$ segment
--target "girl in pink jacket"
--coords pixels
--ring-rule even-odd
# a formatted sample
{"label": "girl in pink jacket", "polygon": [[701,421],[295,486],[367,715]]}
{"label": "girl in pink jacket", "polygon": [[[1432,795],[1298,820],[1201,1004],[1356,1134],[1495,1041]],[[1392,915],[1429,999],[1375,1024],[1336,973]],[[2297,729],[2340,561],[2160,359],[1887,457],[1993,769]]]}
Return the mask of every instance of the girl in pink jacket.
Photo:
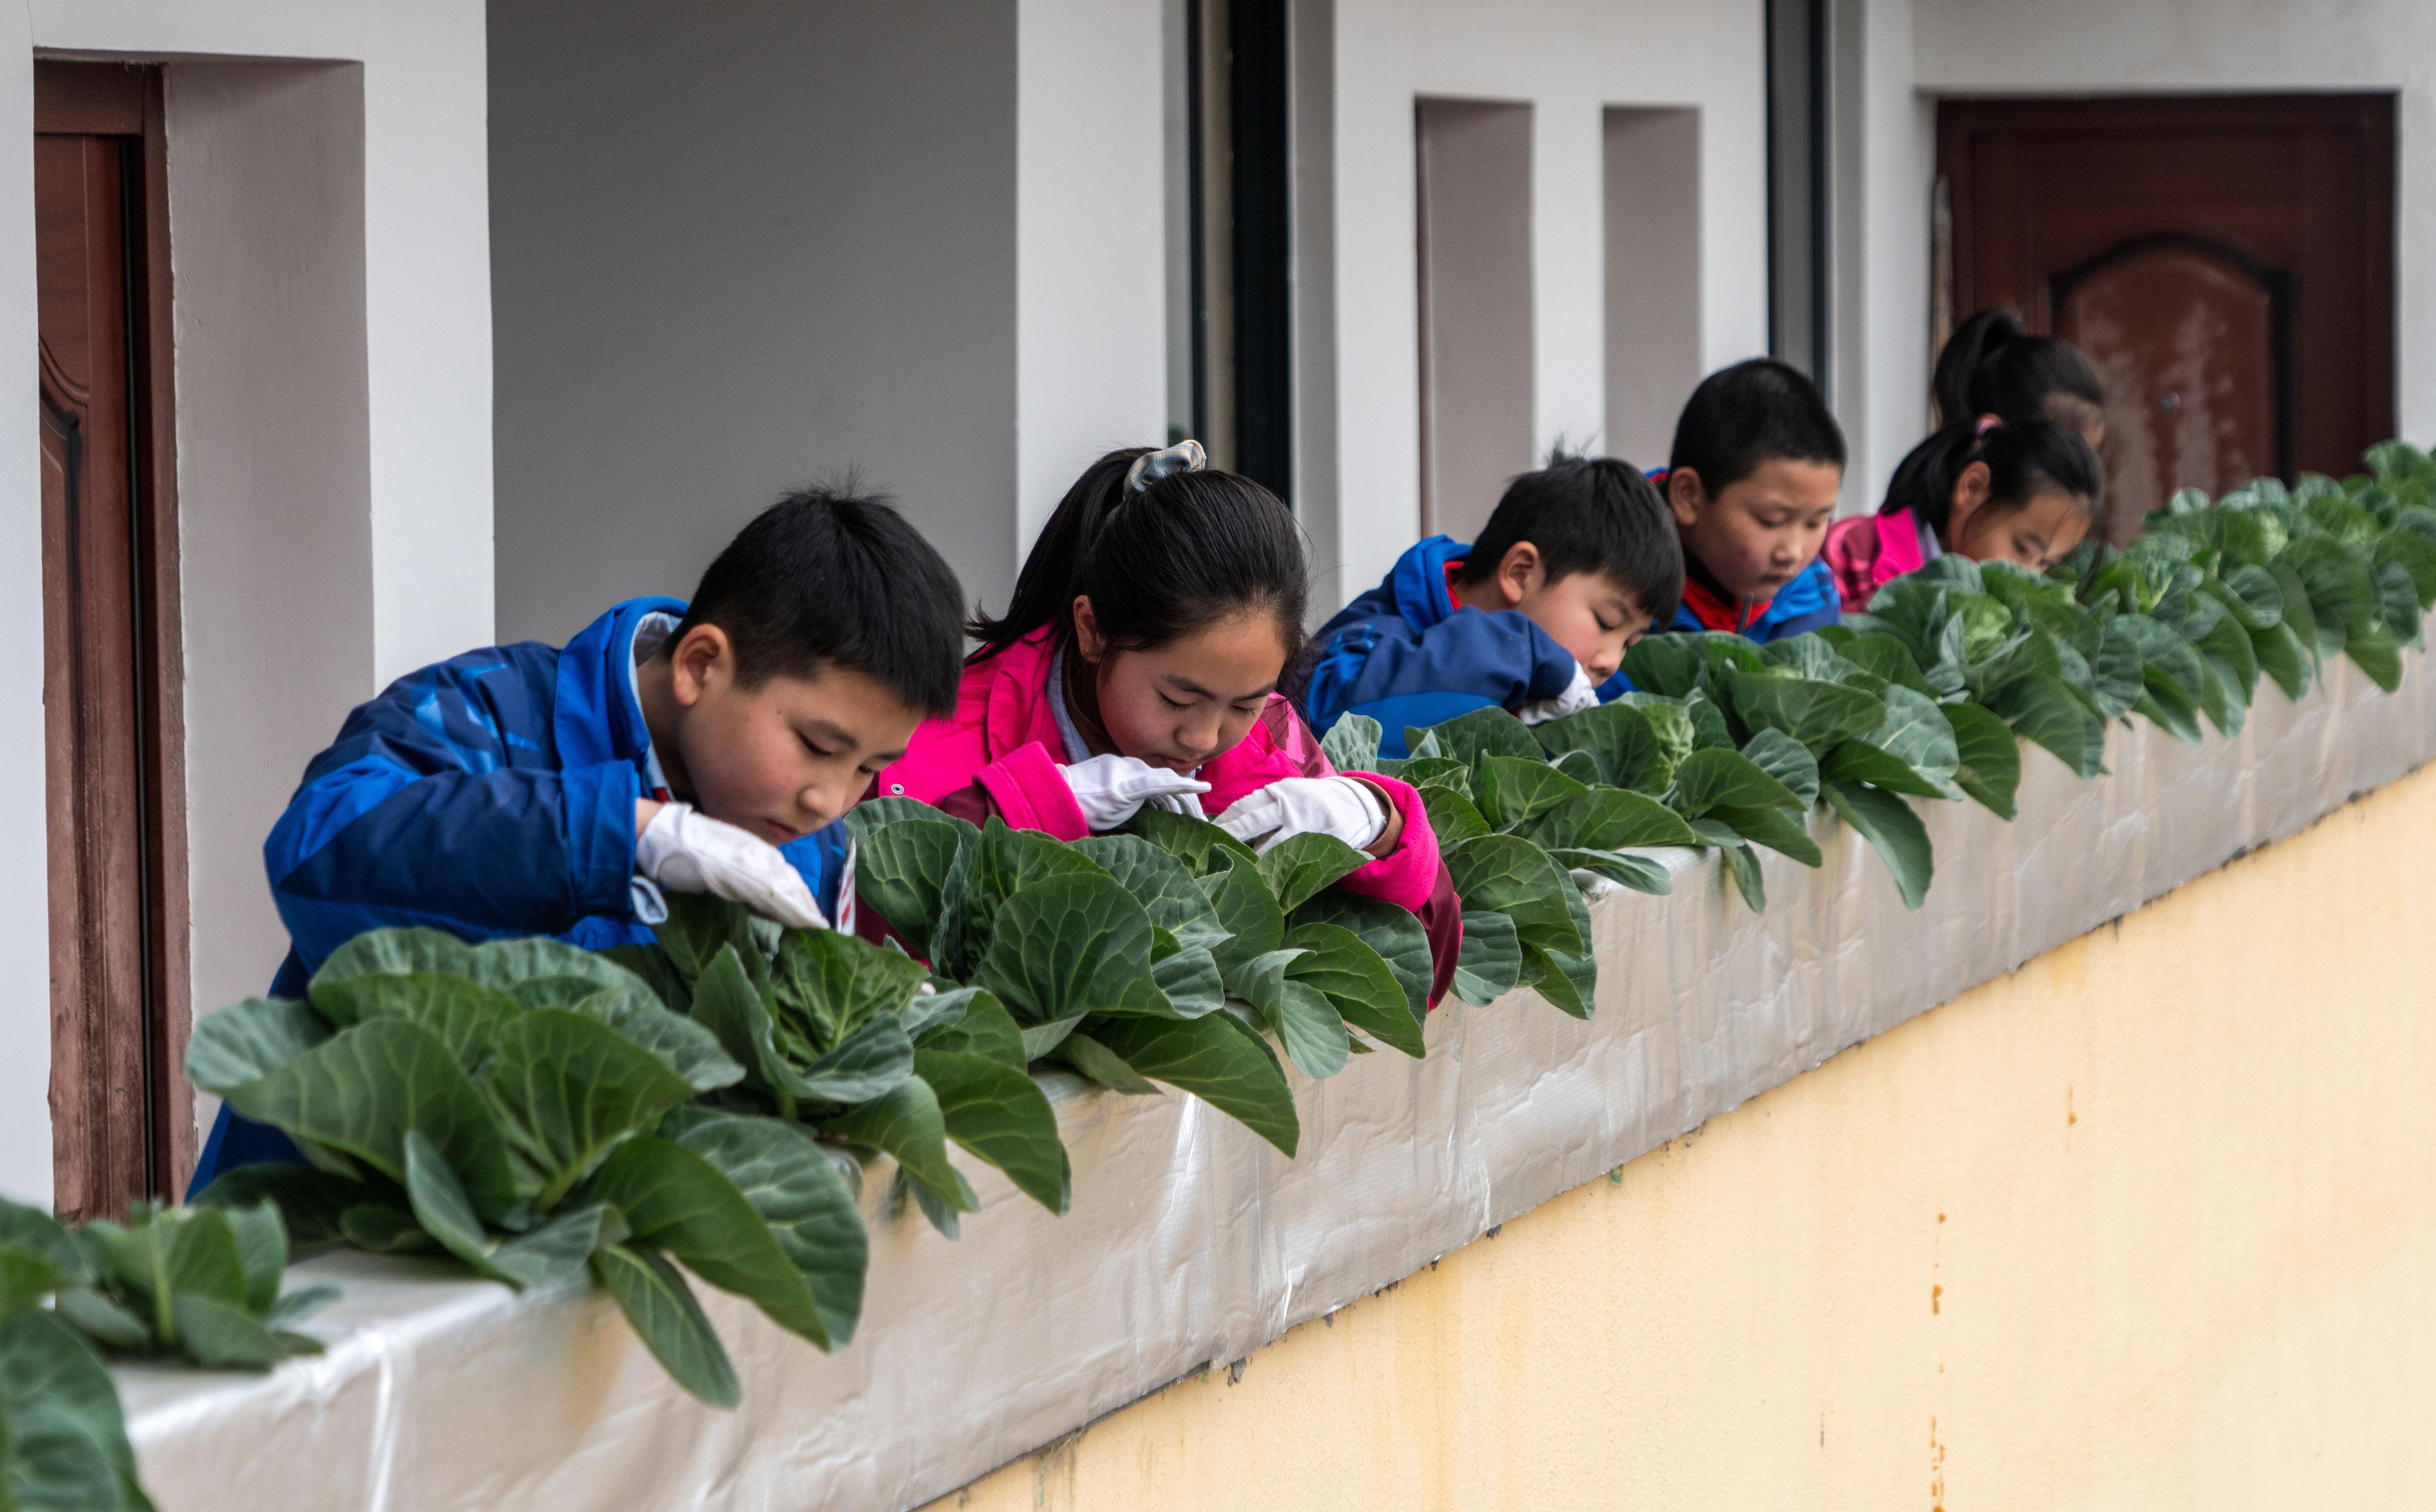
{"label": "girl in pink jacket", "polygon": [[954,716],[920,726],[904,758],[879,773],[874,794],[912,797],[977,823],[990,815],[1069,841],[1122,826],[1145,804],[1209,819],[1260,851],[1301,832],[1329,833],[1375,858],[1341,884],[1415,912],[1429,933],[1434,954],[1433,1003],[1449,984],[1460,942],[1460,910],[1420,797],[1411,786],[1383,774],[1337,773],[1279,686],[1303,650],[1306,570],[1298,530],[1286,506],[1255,481],[1208,467],[1197,442],[1160,450],[1122,449],[1100,458],[1070,488],[1032,548],[1003,617],[977,616],[968,630],[982,646],[967,658]]}
{"label": "girl in pink jacket", "polygon": [[1880,587],[1948,552],[1981,561],[2007,560],[2041,572],[2073,549],[2103,515],[2103,474],[2098,461],[2080,432],[2052,421],[2000,422],[1993,415],[1947,426],[1925,440],[1897,465],[1883,507],[1875,515],[1849,517],[1831,525],[1819,554],[1834,576],[1845,614],[1863,613]]}

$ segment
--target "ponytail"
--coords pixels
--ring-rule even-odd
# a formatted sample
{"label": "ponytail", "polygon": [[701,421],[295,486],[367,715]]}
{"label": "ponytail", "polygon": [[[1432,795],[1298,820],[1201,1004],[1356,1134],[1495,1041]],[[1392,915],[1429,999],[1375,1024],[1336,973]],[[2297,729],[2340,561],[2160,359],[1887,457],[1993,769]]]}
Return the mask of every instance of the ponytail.
{"label": "ponytail", "polygon": [[1092,463],[1067,492],[1026,557],[1006,612],[996,618],[977,611],[966,632],[982,645],[967,660],[986,659],[1046,626],[1070,636],[1074,599],[1088,596],[1098,627],[1116,650],[1152,650],[1246,609],[1274,616],[1292,664],[1302,649],[1307,573],[1299,531],[1288,508],[1263,486],[1232,473],[1174,463],[1175,470],[1135,466],[1139,459],[1174,457],[1139,447],[1112,451]]}
{"label": "ponytail", "polygon": [[2061,418],[2048,408],[2050,396],[2061,395],[2102,412],[2104,391],[2087,357],[2071,342],[2057,337],[2029,335],[2012,311],[1994,307],[1975,313],[1955,331],[1939,356],[1931,389],[1941,426],[1992,414],[2009,423]]}
{"label": "ponytail", "polygon": [[2077,429],[2048,420],[2033,419],[2017,423],[1960,422],[1944,426],[1915,447],[1895,469],[1881,513],[1889,514],[1907,510],[1945,541],[1956,482],[1974,461],[1987,465],[1991,489],[1982,510],[1997,517],[2024,508],[2041,494],[2057,491],[2083,501],[2093,524],[2102,517],[2103,475],[2094,451]]}

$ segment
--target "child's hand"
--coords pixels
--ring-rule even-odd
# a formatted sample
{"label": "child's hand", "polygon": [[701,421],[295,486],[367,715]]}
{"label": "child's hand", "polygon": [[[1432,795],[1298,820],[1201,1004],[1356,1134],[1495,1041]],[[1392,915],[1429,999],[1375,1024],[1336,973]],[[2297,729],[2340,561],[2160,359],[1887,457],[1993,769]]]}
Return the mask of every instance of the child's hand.
{"label": "child's hand", "polygon": [[783,925],[806,929],[830,928],[804,878],[775,847],[739,827],[707,817],[686,803],[664,803],[651,815],[636,842],[636,870],[667,891],[710,894],[742,905]]}
{"label": "child's hand", "polygon": [[1145,804],[1201,818],[1197,796],[1209,791],[1209,783],[1122,755],[1105,755],[1060,769],[1092,832],[1110,830],[1129,820]]}
{"label": "child's hand", "polygon": [[1296,834],[1328,833],[1358,850],[1369,851],[1384,836],[1393,811],[1375,789],[1353,776],[1340,775],[1281,779],[1237,801],[1214,821],[1221,828],[1262,854]]}
{"label": "child's hand", "polygon": [[1526,704],[1517,710],[1517,717],[1527,726],[1570,716],[1597,705],[1597,685],[1592,682],[1588,671],[1577,663],[1573,679],[1565,690],[1556,697]]}

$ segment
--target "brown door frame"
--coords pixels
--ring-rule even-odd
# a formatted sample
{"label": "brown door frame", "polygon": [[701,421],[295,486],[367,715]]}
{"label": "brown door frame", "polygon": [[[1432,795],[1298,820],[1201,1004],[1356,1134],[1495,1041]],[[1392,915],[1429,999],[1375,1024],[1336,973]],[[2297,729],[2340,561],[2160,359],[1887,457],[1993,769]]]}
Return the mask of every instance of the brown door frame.
{"label": "brown door frame", "polygon": [[[191,1020],[183,702],[183,687],[175,433],[172,299],[164,84],[160,67],[37,59],[34,65],[35,133],[119,137],[125,180],[130,420],[132,482],[138,709],[143,840],[146,1019],[110,1031],[142,1034],[148,1192],[167,1197],[179,1195],[197,1157],[193,1097],[180,1069]],[[61,1208],[114,1209],[134,1193],[96,1190],[90,1152],[55,1143],[55,1180]],[[61,1086],[55,1070],[63,1059],[55,1046],[51,1099],[56,1128],[62,1099],[98,1107],[102,1088]],[[62,1011],[54,984],[53,1033],[86,1033],[86,1017]],[[46,720],[46,758],[63,760],[62,728]],[[101,1064],[89,1051],[73,1058],[77,1064]]]}
{"label": "brown door frame", "polygon": [[[1937,171],[1951,194],[1953,306],[1956,317],[1993,303],[2012,303],[2007,291],[1978,289],[1976,184],[1968,169],[1973,138],[1980,133],[2042,132],[2207,131],[2260,128],[2352,125],[2365,147],[2361,262],[2357,269],[2360,347],[2356,356],[2363,426],[2378,441],[2395,433],[2396,107],[2396,96],[2388,92],[2119,97],[1951,97],[1939,101]],[[2290,350],[2288,328],[2284,339],[2292,368],[2279,387],[2280,461],[2289,469],[2298,440],[2297,389],[2310,380]],[[2043,279],[2032,306],[2017,311],[2033,331],[2052,332],[2060,279]],[[2246,250],[2212,243],[2211,252],[2247,256]],[[2286,322],[2301,292],[2288,289]],[[2068,126],[2057,119],[2063,109],[2071,113]]]}

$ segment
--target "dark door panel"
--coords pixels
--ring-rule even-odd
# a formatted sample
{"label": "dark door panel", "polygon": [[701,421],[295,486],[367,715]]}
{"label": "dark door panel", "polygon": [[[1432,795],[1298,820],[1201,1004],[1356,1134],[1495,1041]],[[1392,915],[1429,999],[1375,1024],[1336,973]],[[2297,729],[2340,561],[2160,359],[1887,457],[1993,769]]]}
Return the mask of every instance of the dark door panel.
{"label": "dark door panel", "polygon": [[121,1213],[139,1197],[175,1194],[191,1147],[191,1106],[176,1070],[184,1029],[183,905],[172,878],[183,865],[178,814],[174,536],[165,440],[169,436],[165,235],[157,71],[39,62],[34,148],[38,299],[40,435],[44,596],[44,808],[47,827],[55,1207],[71,1219]]}
{"label": "dark door panel", "polygon": [[2032,329],[2064,335],[2089,353],[2108,389],[2109,537],[2121,542],[2179,486],[2219,493],[2253,476],[2354,472],[2364,447],[2393,433],[2393,97],[2379,95],[1944,102],[1940,111],[1940,165],[1954,203],[1954,287],[1958,313],[1999,304],[2016,309]]}

